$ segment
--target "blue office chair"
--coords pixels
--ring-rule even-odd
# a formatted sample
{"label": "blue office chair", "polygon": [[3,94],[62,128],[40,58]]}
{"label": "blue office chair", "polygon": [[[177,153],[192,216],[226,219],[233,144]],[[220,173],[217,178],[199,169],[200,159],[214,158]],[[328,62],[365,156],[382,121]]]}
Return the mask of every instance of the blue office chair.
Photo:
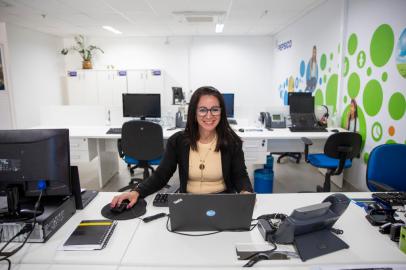
{"label": "blue office chair", "polygon": [[376,147],[372,150],[369,156],[367,168],[366,181],[369,190],[373,192],[388,191],[406,191],[406,144],[384,144]]}
{"label": "blue office chair", "polygon": [[143,179],[132,178],[127,186],[120,189],[119,192],[132,188],[142,180],[148,178],[150,174],[149,170],[154,171],[154,168],[150,165],[159,165],[160,160],[163,153],[163,132],[162,128],[159,124],[147,121],[139,120],[134,120],[123,123],[122,130],[121,140],[118,140],[118,151],[120,156],[130,167],[130,171],[132,174],[135,169],[140,168],[144,169],[143,174]]}
{"label": "blue office chair", "polygon": [[362,143],[362,138],[360,134],[353,132],[342,132],[336,133],[328,137],[324,147],[324,153],[313,154],[309,154],[309,146],[313,144],[310,139],[303,137],[302,140],[305,145],[305,161],[315,167],[327,169],[323,186],[317,186],[317,192],[330,192],[331,184],[331,175],[339,175],[344,171],[342,170],[352,166],[352,159],[355,157],[359,157]]}

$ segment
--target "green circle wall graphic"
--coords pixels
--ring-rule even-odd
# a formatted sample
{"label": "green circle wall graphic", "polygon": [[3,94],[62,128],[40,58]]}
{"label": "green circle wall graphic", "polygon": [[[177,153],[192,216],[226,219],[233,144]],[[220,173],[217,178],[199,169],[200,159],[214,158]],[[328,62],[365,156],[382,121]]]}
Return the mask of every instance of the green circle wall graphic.
{"label": "green circle wall graphic", "polygon": [[390,139],[386,141],[386,144],[396,144],[396,141],[392,139]]}
{"label": "green circle wall graphic", "polygon": [[365,164],[368,164],[369,154],[370,153],[365,152],[363,156],[363,159]]}
{"label": "green circle wall graphic", "polygon": [[[358,132],[362,137],[362,141],[361,150],[363,149],[367,136],[367,129],[365,117],[363,112],[360,106],[358,106],[357,111],[358,116],[357,123],[357,128]],[[347,128],[348,115],[349,115],[351,105],[349,103],[345,109],[342,115],[341,122],[341,127],[345,129]]]}
{"label": "green circle wall graphic", "polygon": [[388,109],[389,113],[393,120],[397,120],[401,119],[404,115],[406,110],[406,103],[405,98],[402,93],[398,92],[396,92],[390,97],[388,105]]}
{"label": "green circle wall graphic", "polygon": [[372,62],[375,66],[380,67],[384,66],[389,60],[392,54],[394,46],[394,34],[392,28],[387,24],[381,24],[375,31],[371,39],[370,46],[370,55]]}
{"label": "green circle wall graphic", "polygon": [[347,96],[344,96],[343,100],[345,104],[346,102],[347,104]]}
{"label": "green circle wall graphic", "polygon": [[366,55],[364,51],[360,51],[358,54],[357,59],[357,65],[359,68],[363,68],[365,66],[366,60]]}
{"label": "green circle wall graphic", "polygon": [[383,72],[381,78],[383,82],[386,82],[388,78],[388,76],[387,72]]}
{"label": "green circle wall graphic", "polygon": [[382,139],[383,134],[383,130],[382,126],[379,122],[375,122],[372,126],[371,130],[371,134],[372,138],[375,142],[377,142]]}
{"label": "green circle wall graphic", "polygon": [[363,106],[364,108],[366,113],[370,116],[374,116],[380,111],[383,101],[383,93],[382,88],[380,84],[377,80],[370,80],[366,85],[364,89],[363,98]]}
{"label": "green circle wall graphic", "polygon": [[344,76],[348,76],[347,75],[349,71],[349,62],[348,57],[345,57],[344,60]]}
{"label": "green circle wall graphic", "polygon": [[371,67],[368,67],[367,72],[367,76],[370,76],[372,74],[372,70]]}
{"label": "green circle wall graphic", "polygon": [[338,91],[337,93],[338,85],[338,75],[336,74],[332,74],[332,75],[328,80],[326,88],[326,105],[329,105],[333,107],[333,111],[332,113],[336,112],[336,105],[337,97]]}
{"label": "green circle wall graphic", "polygon": [[348,43],[348,53],[351,55],[353,55],[355,52],[357,48],[358,41],[357,40],[357,35],[354,33],[352,33],[349,38]]}
{"label": "green circle wall graphic", "polygon": [[326,68],[327,58],[325,54],[322,54],[320,61],[320,65],[322,71],[323,70]]}
{"label": "green circle wall graphic", "polygon": [[360,89],[360,79],[357,73],[353,72],[349,77],[347,85],[348,90],[348,94],[350,98],[354,98],[357,97],[358,94]]}
{"label": "green circle wall graphic", "polygon": [[323,99],[323,94],[321,89],[317,89],[314,95],[315,99],[315,105],[319,105],[319,106],[323,104],[324,104]]}

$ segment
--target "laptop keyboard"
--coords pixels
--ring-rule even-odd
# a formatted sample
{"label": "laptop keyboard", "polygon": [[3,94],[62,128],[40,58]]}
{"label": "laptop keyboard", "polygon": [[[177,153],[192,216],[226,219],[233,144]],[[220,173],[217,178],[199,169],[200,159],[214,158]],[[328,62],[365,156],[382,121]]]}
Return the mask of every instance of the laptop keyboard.
{"label": "laptop keyboard", "polygon": [[310,128],[306,127],[291,127],[289,128],[291,132],[327,132],[328,130],[322,127],[318,127],[319,126]]}
{"label": "laptop keyboard", "polygon": [[109,128],[109,130],[105,133],[108,134],[121,134],[121,128]]}
{"label": "laptop keyboard", "polygon": [[160,207],[168,207],[168,194],[166,193],[157,193],[153,201],[153,206]]}
{"label": "laptop keyboard", "polygon": [[374,193],[372,194],[372,198],[373,198],[384,203],[384,204],[392,207],[395,206],[402,206],[406,205],[406,192],[395,192],[383,193],[377,192],[379,193]]}

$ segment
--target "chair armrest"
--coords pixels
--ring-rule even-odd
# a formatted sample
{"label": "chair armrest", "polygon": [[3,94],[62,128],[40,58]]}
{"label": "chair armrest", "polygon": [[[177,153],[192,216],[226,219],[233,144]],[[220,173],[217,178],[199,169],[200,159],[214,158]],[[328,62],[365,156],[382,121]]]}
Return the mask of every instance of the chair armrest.
{"label": "chair armrest", "polygon": [[312,145],[313,144],[312,140],[306,137],[302,137],[301,140],[303,141],[305,145]]}
{"label": "chair armrest", "polygon": [[373,180],[368,180],[368,182],[371,186],[375,187],[377,191],[396,191],[395,189],[388,185],[381,183],[378,182]]}
{"label": "chair armrest", "polygon": [[124,154],[121,143],[121,139],[118,139],[117,141],[117,145],[118,153],[121,159],[122,158],[124,157]]}
{"label": "chair armrest", "polygon": [[302,137],[301,140],[304,142],[305,146],[304,152],[305,156],[305,161],[308,163],[309,162],[308,159],[309,145],[312,145],[313,143],[311,139],[310,141],[310,139],[306,137]]}

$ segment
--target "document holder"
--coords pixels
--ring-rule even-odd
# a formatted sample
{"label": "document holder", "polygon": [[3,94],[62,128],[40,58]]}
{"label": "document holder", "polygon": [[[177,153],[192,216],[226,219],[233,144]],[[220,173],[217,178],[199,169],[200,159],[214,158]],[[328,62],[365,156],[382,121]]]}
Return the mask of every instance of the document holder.
{"label": "document holder", "polygon": [[347,248],[350,246],[348,245],[329,230],[321,230],[314,232],[305,234],[297,236],[295,236],[294,243],[301,259],[304,261],[327,254]]}

